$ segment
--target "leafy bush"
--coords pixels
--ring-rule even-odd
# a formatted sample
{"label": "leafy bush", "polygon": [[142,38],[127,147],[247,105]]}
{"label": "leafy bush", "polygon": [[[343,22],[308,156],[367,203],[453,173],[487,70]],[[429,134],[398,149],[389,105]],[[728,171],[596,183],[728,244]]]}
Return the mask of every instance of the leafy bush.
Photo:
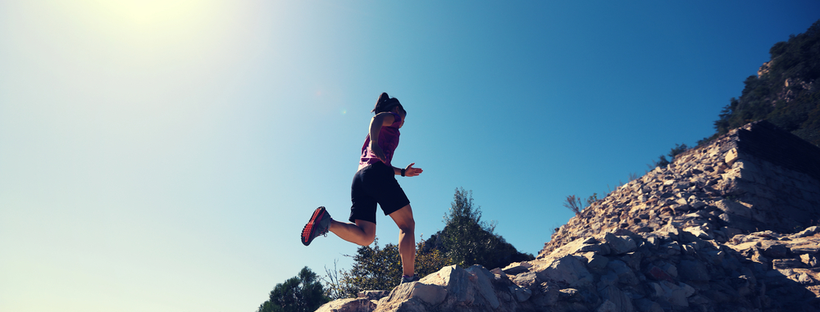
{"label": "leafy bush", "polygon": [[343,277],[346,283],[353,285],[356,292],[360,290],[389,290],[399,284],[402,273],[398,246],[393,244],[387,244],[384,248],[380,248],[377,239],[373,247],[367,246],[358,247],[357,254],[353,256],[354,263],[350,271],[345,273],[349,274]]}
{"label": "leafy bush", "polygon": [[[402,269],[397,245],[388,243],[381,249],[376,238],[373,247],[367,246],[358,247],[356,255],[350,256],[355,261],[350,271],[341,270],[332,272],[326,269],[327,277],[327,295],[331,298],[335,299],[356,297],[359,291],[366,290],[390,290],[400,283]],[[416,273],[421,277],[437,271],[450,263],[438,250],[425,248],[425,244],[423,240],[416,245],[416,256],[415,265]]]}
{"label": "leafy bush", "polygon": [[277,284],[271,292],[269,296],[269,300],[260,305],[257,312],[305,312],[314,311],[330,299],[324,295],[325,291],[316,274],[307,267],[304,267],[297,276],[289,279],[283,283]]}

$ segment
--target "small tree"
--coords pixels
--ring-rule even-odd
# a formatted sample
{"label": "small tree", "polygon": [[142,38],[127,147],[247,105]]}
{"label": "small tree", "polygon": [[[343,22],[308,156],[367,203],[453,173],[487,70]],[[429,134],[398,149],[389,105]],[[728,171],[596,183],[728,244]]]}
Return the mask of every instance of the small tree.
{"label": "small tree", "polygon": [[448,213],[444,217],[445,227],[441,232],[440,237],[444,251],[447,257],[456,264],[463,265],[471,265],[479,262],[479,251],[483,246],[481,245],[490,243],[487,234],[492,232],[495,228],[490,225],[481,221],[481,212],[479,208],[473,208],[473,203],[472,192],[468,192],[461,188],[455,190],[454,200]]}
{"label": "small tree", "polygon": [[289,279],[283,283],[277,284],[271,292],[268,301],[266,301],[259,307],[258,312],[305,312],[314,311],[330,300],[324,294],[324,290],[315,273],[305,266],[297,276]]}
{"label": "small tree", "polygon": [[480,264],[489,269],[504,266],[512,262],[529,260],[534,259],[533,255],[520,253],[510,244],[505,241],[501,236],[494,234],[495,225],[481,220],[481,212],[479,207],[473,207],[472,192],[468,192],[461,188],[457,188],[449,212],[444,216],[445,228],[437,234],[435,240],[439,242],[436,245],[453,264],[466,265]]}

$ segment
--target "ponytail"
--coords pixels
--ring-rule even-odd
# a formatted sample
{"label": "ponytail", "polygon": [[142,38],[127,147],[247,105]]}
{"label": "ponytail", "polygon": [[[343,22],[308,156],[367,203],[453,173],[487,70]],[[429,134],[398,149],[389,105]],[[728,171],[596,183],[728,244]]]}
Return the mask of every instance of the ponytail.
{"label": "ponytail", "polygon": [[371,112],[373,112],[376,114],[392,110],[397,104],[403,111],[404,109],[400,103],[398,99],[389,97],[389,96],[386,92],[382,92],[379,97],[376,104]]}

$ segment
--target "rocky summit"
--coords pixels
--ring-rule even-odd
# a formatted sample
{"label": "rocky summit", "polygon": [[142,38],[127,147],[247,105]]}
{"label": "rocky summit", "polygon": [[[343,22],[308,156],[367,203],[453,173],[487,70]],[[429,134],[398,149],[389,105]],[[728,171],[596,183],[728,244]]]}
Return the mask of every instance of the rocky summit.
{"label": "rocky summit", "polygon": [[448,266],[415,282],[400,285],[391,291],[362,292],[359,298],[337,300],[326,304],[317,311],[609,311],[820,311],[820,149],[764,121],[749,124],[731,131],[708,144],[678,155],[669,166],[655,169],[638,179],[629,182],[584,210],[556,231],[535,260],[510,264],[502,268]]}

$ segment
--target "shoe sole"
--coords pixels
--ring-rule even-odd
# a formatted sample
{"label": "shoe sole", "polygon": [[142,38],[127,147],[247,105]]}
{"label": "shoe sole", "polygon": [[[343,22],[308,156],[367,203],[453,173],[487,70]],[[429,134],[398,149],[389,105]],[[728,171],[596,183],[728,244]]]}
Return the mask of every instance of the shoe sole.
{"label": "shoe sole", "polygon": [[313,234],[315,229],[316,221],[326,214],[326,209],[323,207],[318,207],[314,212],[311,218],[308,222],[303,229],[301,236],[301,240],[304,245],[307,246],[312,242],[313,238],[315,238]]}
{"label": "shoe sole", "polygon": [[402,279],[403,280],[399,283],[402,284],[416,282],[418,282],[420,279],[420,277],[416,275],[413,275],[415,276],[411,279],[406,281]]}

